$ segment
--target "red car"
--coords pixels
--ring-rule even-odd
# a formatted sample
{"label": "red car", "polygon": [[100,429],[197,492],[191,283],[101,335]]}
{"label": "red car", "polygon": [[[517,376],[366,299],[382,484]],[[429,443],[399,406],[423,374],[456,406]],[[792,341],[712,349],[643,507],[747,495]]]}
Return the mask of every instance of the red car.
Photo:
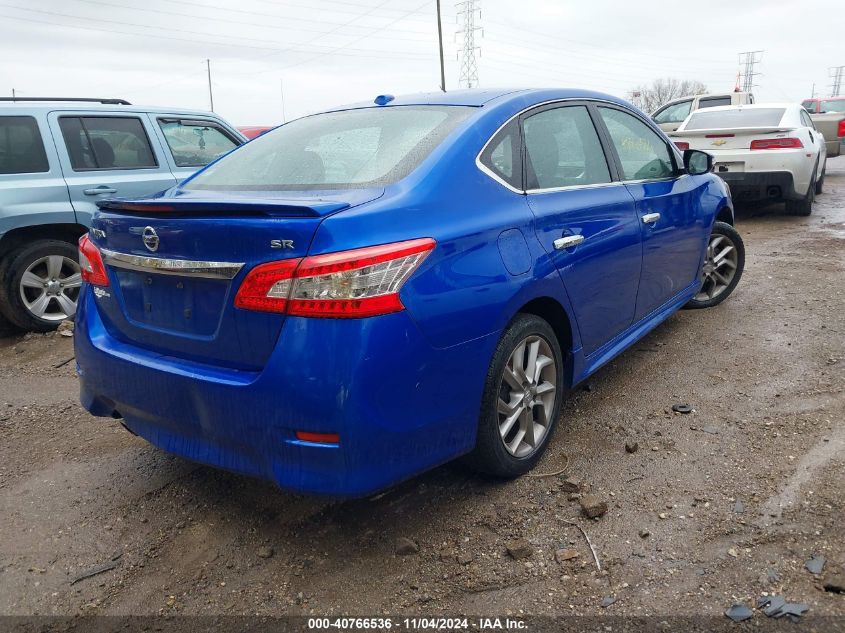
{"label": "red car", "polygon": [[268,130],[272,129],[272,126],[245,126],[243,127],[238,127],[238,129],[246,138],[251,140],[259,136]]}

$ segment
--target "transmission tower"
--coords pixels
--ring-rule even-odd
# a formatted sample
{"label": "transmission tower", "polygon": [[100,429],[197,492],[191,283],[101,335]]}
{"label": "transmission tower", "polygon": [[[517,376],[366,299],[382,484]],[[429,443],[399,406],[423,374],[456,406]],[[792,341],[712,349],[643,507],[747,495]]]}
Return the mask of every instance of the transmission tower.
{"label": "transmission tower", "polygon": [[762,73],[755,72],[755,67],[762,59],[763,50],[743,52],[739,54],[740,75],[742,83],[742,88],[743,92],[750,92],[754,85],[754,77]]}
{"label": "transmission tower", "polygon": [[483,29],[479,26],[480,18],[479,0],[464,0],[456,4],[458,22],[462,28],[456,32],[456,36],[463,35],[463,46],[459,54],[461,64],[459,82],[462,86],[469,88],[478,87],[478,67],[477,56],[480,56],[480,47],[476,45],[476,33],[480,32],[483,37]]}
{"label": "transmission tower", "polygon": [[845,70],[845,66],[838,66],[830,68],[830,72],[833,82],[831,92],[831,96],[839,96],[842,84],[843,76],[843,70]]}

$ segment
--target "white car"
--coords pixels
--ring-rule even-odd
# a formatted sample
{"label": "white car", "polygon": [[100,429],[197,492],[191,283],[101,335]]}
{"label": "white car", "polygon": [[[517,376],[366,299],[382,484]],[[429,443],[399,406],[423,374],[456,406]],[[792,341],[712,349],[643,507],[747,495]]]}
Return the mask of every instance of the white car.
{"label": "white car", "polygon": [[734,200],[745,201],[762,200],[785,201],[787,212],[793,215],[810,215],[815,196],[822,192],[826,163],[826,147],[824,138],[815,127],[807,111],[801,105],[789,103],[774,103],[718,107],[698,110],[690,114],[676,131],[670,135],[680,149],[693,149],[705,151],[714,157],[714,171],[729,184]]}

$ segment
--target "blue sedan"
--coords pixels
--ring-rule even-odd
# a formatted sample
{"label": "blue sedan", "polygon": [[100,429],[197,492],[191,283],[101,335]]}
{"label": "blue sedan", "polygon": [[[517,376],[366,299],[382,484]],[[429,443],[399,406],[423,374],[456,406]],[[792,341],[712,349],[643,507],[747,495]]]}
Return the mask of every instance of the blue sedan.
{"label": "blue sedan", "polygon": [[82,403],[93,415],[120,418],[127,429],[163,449],[195,461],[270,480],[292,490],[346,496],[365,495],[462,455],[484,473],[511,478],[530,471],[551,441],[565,393],[682,307],[710,307],[730,296],[744,269],[744,244],[734,228],[731,197],[707,153],[678,150],[649,118],[625,102],[604,94],[573,90],[470,91],[402,97],[380,95],[375,101],[301,118],[278,128],[223,157],[178,186],[149,199],[103,201],[79,247],[85,283],[79,301],[76,349]]}

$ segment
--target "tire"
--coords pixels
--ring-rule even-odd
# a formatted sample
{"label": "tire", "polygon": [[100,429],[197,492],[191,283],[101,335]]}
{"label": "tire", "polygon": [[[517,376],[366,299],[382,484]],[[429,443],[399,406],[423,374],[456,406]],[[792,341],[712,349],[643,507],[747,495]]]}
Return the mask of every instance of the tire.
{"label": "tire", "polygon": [[[552,436],[562,404],[564,384],[564,371],[563,358],[557,337],[549,324],[535,315],[519,314],[506,329],[498,343],[487,374],[478,425],[476,448],[466,457],[470,466],[481,472],[501,478],[514,478],[531,470],[541,458]],[[516,358],[522,358],[518,366],[525,368],[530,364],[531,348],[535,346],[539,379],[530,384],[525,380],[520,380],[512,370],[517,364]],[[526,441],[523,430],[530,428],[535,434],[533,444]],[[503,437],[501,432],[509,418],[513,420]],[[508,404],[500,411],[499,399]],[[520,356],[517,350],[524,345],[524,351]],[[506,369],[512,379],[506,378]],[[522,432],[521,441],[517,439]]]}
{"label": "tire", "polygon": [[[744,270],[745,256],[745,250],[742,238],[732,225],[718,221],[714,223],[708,243],[707,254],[702,269],[702,286],[697,295],[684,306],[690,309],[710,308],[717,305],[729,297],[741,279]],[[730,246],[734,249],[722,255],[725,246]],[[726,274],[726,270],[731,271],[731,277]]]}
{"label": "tire", "polygon": [[796,200],[786,200],[786,214],[796,216],[807,216],[811,215],[815,197],[816,187],[815,183],[817,171],[814,168],[810,181],[807,193],[803,198]]}
{"label": "tire", "polygon": [[821,176],[815,185],[815,195],[819,195],[823,193],[823,187],[826,174],[826,161],[823,167]]}
{"label": "tire", "polygon": [[77,247],[65,241],[45,239],[34,241],[10,253],[0,264],[0,313],[13,324],[22,329],[40,332],[45,332],[55,329],[63,319],[74,317],[76,304],[82,282],[79,270]]}

